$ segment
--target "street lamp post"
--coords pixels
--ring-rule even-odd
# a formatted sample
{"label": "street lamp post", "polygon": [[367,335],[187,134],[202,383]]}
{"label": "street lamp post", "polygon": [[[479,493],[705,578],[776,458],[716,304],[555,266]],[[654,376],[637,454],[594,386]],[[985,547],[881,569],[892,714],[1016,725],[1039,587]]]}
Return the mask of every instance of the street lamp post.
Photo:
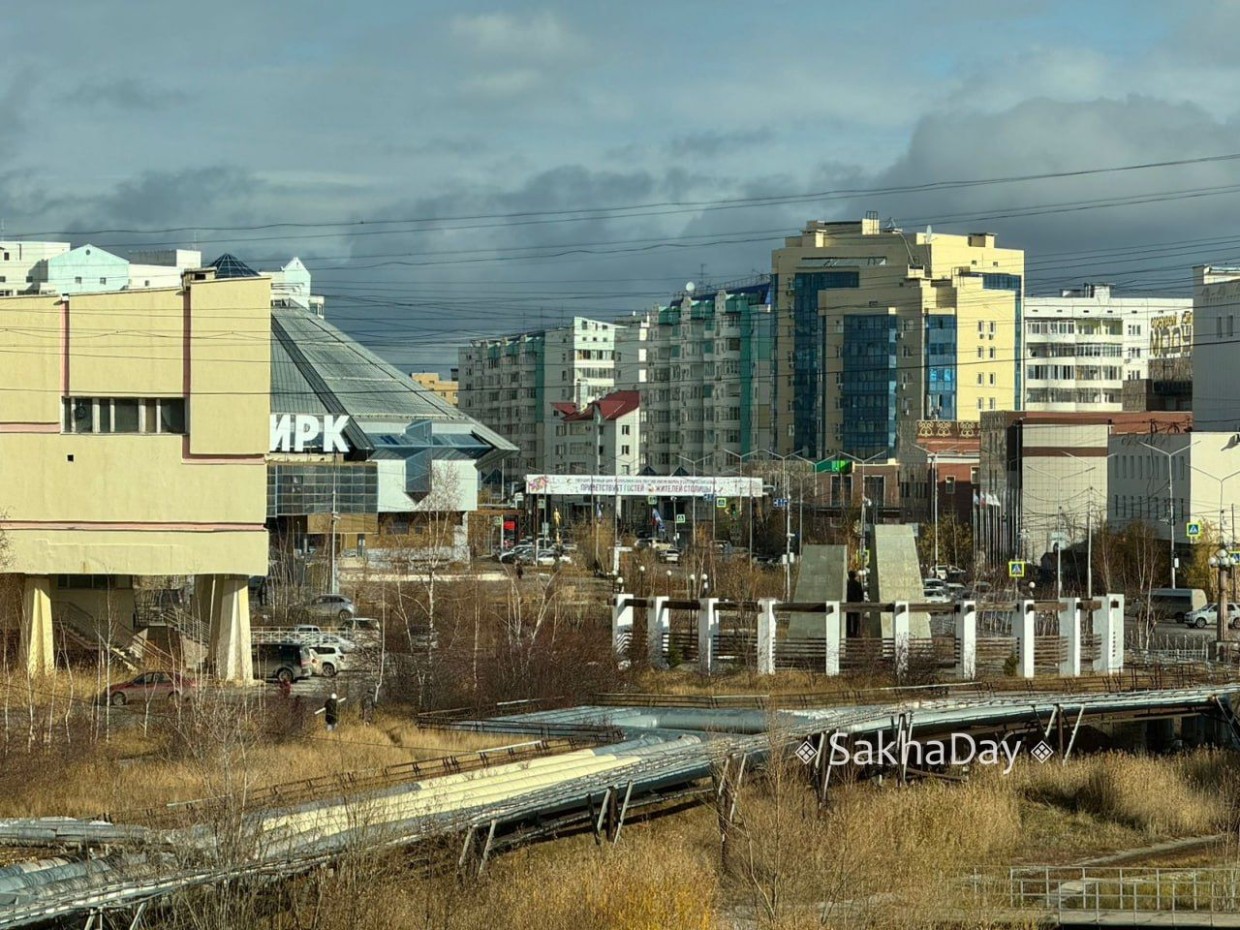
{"label": "street lamp post", "polygon": [[[865,465],[887,457],[886,449],[867,458],[863,459],[846,452],[838,451],[827,456],[827,458],[845,458],[859,466],[861,493],[859,537],[860,551],[866,551],[866,510],[867,502],[864,469]],[[868,575],[868,568],[863,563],[863,569]]]}
{"label": "street lamp post", "polygon": [[791,528],[790,485],[787,470],[787,463],[789,459],[796,458],[806,462],[810,462],[801,453],[799,449],[795,452],[782,455],[768,449],[766,453],[770,458],[781,460],[782,483],[785,515],[785,546],[784,559],[785,591],[784,598],[786,602],[791,599],[790,567],[791,563],[791,540],[793,535]]}
{"label": "street lamp post", "polygon": [[1172,457],[1191,448],[1191,443],[1179,449],[1167,451],[1145,442],[1139,442],[1142,446],[1167,458],[1169,490],[1168,500],[1169,506],[1168,514],[1170,567],[1171,587],[1176,588],[1175,541],[1176,528],[1175,521],[1174,494],[1174,474],[1172,464]]}
{"label": "street lamp post", "polygon": [[[697,495],[690,495],[691,517],[691,544],[695,547],[697,542],[696,535],[696,527]],[[699,465],[707,460],[711,456],[705,456],[695,459],[689,457],[682,454],[678,454],[678,459],[689,463],[693,467],[692,476],[697,478],[699,469]],[[713,509],[712,511],[712,521],[713,519]]]}
{"label": "street lamp post", "polygon": [[1233,570],[1232,558],[1227,548],[1221,547],[1207,560],[1210,567],[1216,569],[1218,574],[1218,600],[1216,622],[1216,637],[1220,648],[1227,639],[1227,631],[1229,626],[1227,585],[1226,581],[1227,577]]}

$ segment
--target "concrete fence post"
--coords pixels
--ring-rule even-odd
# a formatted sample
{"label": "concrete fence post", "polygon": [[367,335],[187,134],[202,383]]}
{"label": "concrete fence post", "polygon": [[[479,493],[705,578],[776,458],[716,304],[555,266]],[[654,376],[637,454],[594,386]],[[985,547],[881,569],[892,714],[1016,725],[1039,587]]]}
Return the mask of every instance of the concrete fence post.
{"label": "concrete fence post", "polygon": [[1124,595],[1107,594],[1100,598],[1100,606],[1093,611],[1093,631],[1098,640],[1098,655],[1094,662],[1094,671],[1103,674],[1115,674],[1122,671],[1124,662]]}
{"label": "concrete fence post", "polygon": [[619,593],[613,598],[612,617],[612,640],[614,649],[617,655],[627,659],[632,639],[634,623],[634,605],[635,595],[628,593]]}
{"label": "concrete fence post", "polygon": [[713,671],[715,638],[718,628],[717,598],[704,598],[699,601],[700,606],[697,617],[698,667],[703,674],[709,674]]}
{"label": "concrete fence post", "polygon": [[669,632],[668,613],[666,605],[669,598],[665,596],[656,596],[647,600],[647,653],[650,664],[656,666],[665,665],[664,638]]}
{"label": "concrete fence post", "polygon": [[976,679],[977,633],[977,621],[976,602],[971,600],[959,601],[955,606],[955,632],[958,654],[956,670],[959,677],[965,680]]}
{"label": "concrete fence post", "polygon": [[1035,602],[1031,600],[1021,600],[1016,603],[1011,621],[1012,630],[1017,640],[1018,658],[1017,675],[1022,678],[1031,679],[1035,677],[1035,631],[1036,609]]}
{"label": "concrete fence post", "polygon": [[841,647],[843,639],[842,625],[845,621],[840,609],[840,601],[829,601],[825,603],[824,622],[825,674],[829,676],[838,676],[840,672]]}
{"label": "concrete fence post", "polygon": [[1059,674],[1063,677],[1079,677],[1081,673],[1082,638],[1080,606],[1080,598],[1065,598],[1061,603],[1058,618],[1059,638],[1066,641],[1066,651],[1062,656],[1059,666]]}
{"label": "concrete fence post", "polygon": [[758,600],[759,610],[757,621],[757,674],[773,674],[775,670],[775,649],[776,629],[775,604],[779,601],[775,598],[763,598]]}
{"label": "concrete fence post", "polygon": [[907,673],[909,664],[910,630],[910,615],[908,602],[898,601],[893,603],[892,622],[893,648],[893,659],[896,676],[901,677]]}

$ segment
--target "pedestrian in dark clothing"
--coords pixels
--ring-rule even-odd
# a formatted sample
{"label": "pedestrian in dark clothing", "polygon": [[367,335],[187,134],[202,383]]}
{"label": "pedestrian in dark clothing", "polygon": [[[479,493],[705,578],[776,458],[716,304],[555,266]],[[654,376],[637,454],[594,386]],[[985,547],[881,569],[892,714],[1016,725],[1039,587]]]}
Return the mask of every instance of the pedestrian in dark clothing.
{"label": "pedestrian in dark clothing", "polygon": [[[854,604],[864,602],[866,598],[864,587],[858,579],[856,570],[850,570],[848,577],[846,595],[847,602]],[[861,630],[861,613],[857,611],[849,611],[846,616],[846,637],[859,637]]]}
{"label": "pedestrian in dark clothing", "polygon": [[338,722],[339,705],[345,701],[345,699],[339,699],[333,691],[325,702],[323,707],[316,711],[316,715],[321,713],[325,715],[326,730],[329,732],[334,731]]}
{"label": "pedestrian in dark clothing", "polygon": [[520,581],[523,579],[523,566],[519,561],[516,567],[516,572],[517,580]]}

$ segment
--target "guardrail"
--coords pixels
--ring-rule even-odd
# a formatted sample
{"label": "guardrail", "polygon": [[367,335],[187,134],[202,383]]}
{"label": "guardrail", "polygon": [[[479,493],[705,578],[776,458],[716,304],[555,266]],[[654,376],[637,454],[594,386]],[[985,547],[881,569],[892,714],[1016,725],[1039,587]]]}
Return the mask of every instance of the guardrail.
{"label": "guardrail", "polygon": [[[1094,922],[1111,922],[1126,914],[1230,915],[1240,920],[1240,867],[1185,868],[1135,867],[1070,867],[1036,866],[1011,868],[1007,883],[1007,902],[1002,901],[1002,888],[991,888],[990,903],[1018,909],[1033,909],[1063,913],[1066,919],[1089,919]],[[1000,891],[999,900],[995,900],[994,891]]]}

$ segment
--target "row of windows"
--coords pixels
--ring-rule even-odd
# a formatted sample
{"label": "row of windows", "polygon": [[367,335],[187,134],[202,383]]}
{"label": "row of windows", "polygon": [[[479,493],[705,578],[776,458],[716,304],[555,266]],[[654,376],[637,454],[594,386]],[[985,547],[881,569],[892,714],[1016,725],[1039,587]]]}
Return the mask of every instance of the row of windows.
{"label": "row of windows", "polygon": [[78,398],[63,399],[63,430],[68,433],[83,434],[100,433],[182,434],[186,432],[185,398]]}

